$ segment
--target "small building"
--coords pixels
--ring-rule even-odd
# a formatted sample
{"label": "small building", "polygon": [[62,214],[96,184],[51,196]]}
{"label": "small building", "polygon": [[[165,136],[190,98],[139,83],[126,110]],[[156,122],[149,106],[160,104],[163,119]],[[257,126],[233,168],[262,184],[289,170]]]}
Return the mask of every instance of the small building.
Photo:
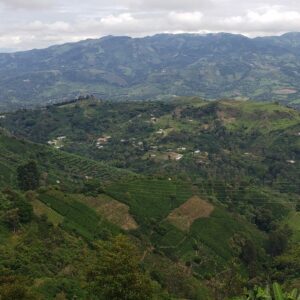
{"label": "small building", "polygon": [[287,160],[287,163],[294,164],[297,162],[294,160]]}
{"label": "small building", "polygon": [[111,138],[111,136],[101,136],[103,137],[99,137],[97,140],[97,144],[107,144]]}
{"label": "small building", "polygon": [[178,154],[175,158],[176,161],[178,161],[182,159],[183,157],[183,155],[182,154]]}

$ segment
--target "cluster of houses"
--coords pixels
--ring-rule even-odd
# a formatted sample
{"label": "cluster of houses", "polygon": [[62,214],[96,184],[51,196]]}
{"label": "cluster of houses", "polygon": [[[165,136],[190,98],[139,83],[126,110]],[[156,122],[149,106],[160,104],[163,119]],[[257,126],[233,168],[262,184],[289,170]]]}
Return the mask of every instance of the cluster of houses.
{"label": "cluster of houses", "polygon": [[102,136],[97,139],[96,144],[96,148],[101,149],[105,148],[104,147],[104,145],[106,145],[112,137],[107,135],[103,136]]}
{"label": "cluster of houses", "polygon": [[64,143],[63,143],[66,138],[66,136],[61,136],[59,137],[58,137],[55,139],[48,141],[47,143],[57,149],[59,149],[63,147],[64,145]]}

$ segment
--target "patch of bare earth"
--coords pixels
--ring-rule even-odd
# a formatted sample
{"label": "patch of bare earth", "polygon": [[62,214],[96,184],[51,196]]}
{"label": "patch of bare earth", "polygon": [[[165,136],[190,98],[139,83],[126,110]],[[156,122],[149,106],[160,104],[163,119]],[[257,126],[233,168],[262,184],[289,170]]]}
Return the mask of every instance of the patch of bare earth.
{"label": "patch of bare earth", "polygon": [[109,221],[125,230],[133,230],[138,228],[138,225],[132,216],[130,215],[128,206],[105,195],[101,195],[96,198],[93,197],[85,198],[84,201],[87,205],[95,209],[98,213],[104,217]]}
{"label": "patch of bare earth", "polygon": [[184,231],[188,231],[193,223],[195,221],[200,218],[208,218],[214,210],[214,206],[210,203],[206,201],[201,199],[197,196],[193,196],[183,204],[179,207],[172,211],[167,218],[169,222],[178,228]]}
{"label": "patch of bare earth", "polygon": [[219,119],[224,125],[233,123],[237,120],[236,119],[233,115],[228,114],[228,112],[226,113],[222,111],[218,111],[217,114],[217,115]]}

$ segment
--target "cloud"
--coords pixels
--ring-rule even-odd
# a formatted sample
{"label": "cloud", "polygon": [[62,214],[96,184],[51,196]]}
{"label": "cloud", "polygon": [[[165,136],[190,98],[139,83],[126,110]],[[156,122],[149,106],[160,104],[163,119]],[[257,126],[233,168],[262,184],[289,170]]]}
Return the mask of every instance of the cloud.
{"label": "cloud", "polygon": [[244,16],[235,16],[227,18],[218,22],[215,29],[219,29],[223,28],[229,31],[236,31],[241,33],[245,33],[251,36],[260,35],[280,34],[281,33],[291,31],[296,31],[300,30],[300,12],[291,10],[285,10],[279,6],[273,6],[269,7],[265,7],[261,8],[255,11],[250,10],[246,12]]}
{"label": "cloud", "polygon": [[193,28],[197,28],[201,23],[203,19],[203,13],[199,11],[194,11],[196,12],[173,12],[169,13],[168,18],[172,21],[176,23],[180,26],[188,27]]}
{"label": "cloud", "polygon": [[13,8],[26,9],[33,9],[48,8],[52,6],[54,1],[48,0],[0,0],[0,4],[4,4],[5,6]]}
{"label": "cloud", "polygon": [[186,1],[178,0],[174,0],[170,1],[166,0],[165,1],[161,0],[126,0],[121,2],[125,3],[129,9],[140,10],[144,10],[142,11],[149,10],[178,10],[183,11],[200,10],[206,7],[210,7],[213,3],[209,0],[201,0],[203,1],[195,0],[184,0]]}
{"label": "cloud", "polygon": [[45,47],[55,43],[60,43],[90,38],[95,38],[110,34],[117,35],[142,36],[165,32],[191,32],[196,33],[224,31],[244,34],[249,36],[266,35],[275,35],[290,31],[300,31],[300,1],[292,0],[254,0],[246,2],[239,0],[123,0],[0,0],[0,8],[2,15],[0,22],[0,48],[14,48],[18,50]]}
{"label": "cloud", "polygon": [[105,26],[112,27],[121,25],[126,24],[127,26],[130,24],[136,24],[136,21],[130,13],[124,13],[116,16],[114,15],[109,15],[105,17],[100,20],[100,24],[102,24]]}
{"label": "cloud", "polygon": [[58,21],[53,23],[44,23],[40,21],[35,21],[31,23],[24,29],[27,31],[34,32],[46,32],[44,31],[53,32],[67,32],[71,29],[71,25],[68,23],[62,21]]}

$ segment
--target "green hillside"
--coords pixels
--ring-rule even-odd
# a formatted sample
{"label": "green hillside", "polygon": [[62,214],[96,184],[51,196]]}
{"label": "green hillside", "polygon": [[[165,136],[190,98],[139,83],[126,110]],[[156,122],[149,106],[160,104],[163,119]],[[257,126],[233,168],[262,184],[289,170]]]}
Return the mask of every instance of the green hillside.
{"label": "green hillside", "polygon": [[5,110],[59,102],[65,99],[73,99],[81,95],[92,94],[105,99],[122,100],[173,99],[177,96],[195,95],[209,99],[231,98],[238,99],[252,99],[260,101],[278,101],[290,105],[299,106],[299,47],[300,33],[288,33],[281,36],[252,38],[226,33],[217,34],[163,34],[142,38],[132,38],[125,36],[112,36],[55,46],[49,48],[16,53],[0,54],[0,107]]}
{"label": "green hillside", "polygon": [[[121,283],[124,294],[128,283],[133,284],[129,290],[144,292],[128,299],[227,299],[244,293],[244,289],[277,281],[291,288],[299,284],[299,261],[300,151],[300,116],[298,111],[275,104],[223,100],[209,103],[196,97],[186,97],[170,102],[130,102],[114,103],[92,99],[61,104],[38,110],[22,110],[5,114],[1,119],[0,152],[0,241],[0,295],[12,300],[17,291],[30,299],[111,299]],[[37,180],[37,185],[33,191],[23,189],[22,181]],[[25,167],[29,161],[34,163],[38,173],[30,173]],[[121,275],[112,277],[107,268]]]}
{"label": "green hillside", "polygon": [[266,104],[231,101],[207,102],[197,98],[183,98],[173,102],[139,102],[113,103],[90,100],[50,107],[44,110],[20,111],[8,115],[1,121],[2,125],[16,135],[41,143],[52,143],[52,147],[62,147],[63,150],[108,163],[113,166],[134,171],[139,173],[173,175],[192,180],[198,177],[212,178],[223,181],[224,175],[238,183],[241,179],[258,184],[267,184],[283,191],[287,185],[290,191],[299,193],[299,178],[300,116],[298,111],[275,104]]}
{"label": "green hillside", "polygon": [[0,160],[0,186],[4,187],[7,186],[16,186],[16,168],[29,160],[36,160],[39,165],[42,176],[42,180],[47,184],[55,184],[58,182],[63,185],[67,186],[76,187],[77,184],[89,178],[94,178],[102,182],[117,180],[124,178],[134,177],[135,175],[129,171],[121,170],[108,166],[106,164],[61,151],[53,149],[47,146],[37,144],[23,140],[17,139],[1,131],[0,136],[0,149],[1,153]]}

